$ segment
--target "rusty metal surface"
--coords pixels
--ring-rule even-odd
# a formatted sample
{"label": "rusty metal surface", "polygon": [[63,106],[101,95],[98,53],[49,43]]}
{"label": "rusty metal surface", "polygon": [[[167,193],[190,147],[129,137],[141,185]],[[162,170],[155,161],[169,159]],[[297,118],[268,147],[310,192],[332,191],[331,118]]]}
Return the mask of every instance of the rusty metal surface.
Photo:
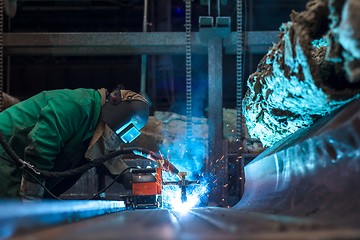
{"label": "rusty metal surface", "polygon": [[[181,32],[149,32],[145,33],[141,32],[95,32],[93,33],[86,32],[82,33],[4,33],[4,48],[5,54],[12,55],[41,55],[45,54],[58,55],[107,55],[162,54],[166,53],[175,54],[185,54],[185,33]],[[248,51],[255,53],[266,53],[268,49],[273,43],[278,41],[279,32],[275,31],[267,31],[263,32],[250,32],[246,33],[248,45]],[[202,40],[199,33],[195,32],[192,35],[192,52],[195,54],[207,54],[207,42]],[[236,33],[231,33],[230,37],[223,40],[224,52],[227,54],[235,54],[236,44]]]}

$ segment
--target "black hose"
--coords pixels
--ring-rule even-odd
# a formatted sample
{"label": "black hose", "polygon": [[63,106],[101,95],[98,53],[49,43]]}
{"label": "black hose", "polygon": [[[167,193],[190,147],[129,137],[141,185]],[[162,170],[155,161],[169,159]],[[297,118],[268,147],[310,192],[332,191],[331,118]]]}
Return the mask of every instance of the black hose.
{"label": "black hose", "polygon": [[[158,155],[150,151],[143,148],[135,147],[130,147],[128,148],[121,149],[110,153],[109,154],[102,157],[96,159],[82,166],[69,170],[62,172],[56,172],[41,170],[36,169],[40,174],[41,175],[47,177],[67,177],[75,175],[81,174],[94,167],[99,166],[105,162],[114,158],[121,155],[128,154],[135,154],[134,151],[145,153],[152,156],[153,158],[158,159],[159,157]],[[139,155],[144,157],[144,154]]]}
{"label": "black hose", "polygon": [[63,177],[67,177],[76,175],[81,174],[94,167],[99,166],[105,162],[118,156],[121,155],[129,153],[129,151],[127,150],[117,150],[105,156],[96,159],[86,164],[76,168],[61,172],[55,172],[43,170],[38,170],[40,174],[41,175],[47,177],[56,177],[54,178]]}
{"label": "black hose", "polygon": [[[99,166],[105,162],[118,156],[126,154],[134,154],[142,156],[147,155],[154,159],[158,159],[161,157],[153,152],[143,148],[136,147],[132,147],[126,148],[112,152],[105,156],[96,159],[82,166],[69,170],[61,172],[55,172],[43,170],[38,169],[27,162],[21,159],[10,147],[2,133],[0,131],[0,142],[4,149],[14,162],[22,168],[24,168],[44,177],[56,177],[54,178],[63,177],[67,177],[76,175],[81,174],[94,167]],[[139,154],[134,153],[138,152]]]}
{"label": "black hose", "polygon": [[95,194],[89,198],[85,200],[91,200],[97,198],[100,194],[104,192],[112,186],[119,178],[123,176],[124,173],[130,169],[132,169],[132,167],[128,167],[115,177],[111,183],[107,186],[99,191]]}

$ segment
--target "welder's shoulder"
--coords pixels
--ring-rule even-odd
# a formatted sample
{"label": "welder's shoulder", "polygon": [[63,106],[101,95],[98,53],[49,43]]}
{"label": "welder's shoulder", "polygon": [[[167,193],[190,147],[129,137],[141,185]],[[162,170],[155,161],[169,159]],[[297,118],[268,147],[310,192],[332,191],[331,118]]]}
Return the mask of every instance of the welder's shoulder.
{"label": "welder's shoulder", "polygon": [[76,89],[65,89],[57,90],[45,91],[44,94],[46,99],[49,100],[53,101],[57,101],[61,103],[64,103],[64,107],[77,107],[75,106],[82,107],[91,107],[102,104],[101,103],[101,98],[97,90],[91,89],[80,88]]}
{"label": "welder's shoulder", "polygon": [[74,101],[82,99],[92,99],[97,91],[98,90],[92,89],[83,88],[79,88],[77,89],[60,89],[44,91],[41,93],[45,98],[49,98],[60,97],[67,99],[69,98],[74,100]]}

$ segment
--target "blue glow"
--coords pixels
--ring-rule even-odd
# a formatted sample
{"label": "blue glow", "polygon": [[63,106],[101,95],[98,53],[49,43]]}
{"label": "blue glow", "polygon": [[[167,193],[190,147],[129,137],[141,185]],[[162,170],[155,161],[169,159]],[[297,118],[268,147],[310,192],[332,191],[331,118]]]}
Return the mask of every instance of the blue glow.
{"label": "blue glow", "polygon": [[327,39],[322,38],[321,39],[317,39],[313,40],[311,44],[312,44],[312,47],[317,48],[324,47],[328,47],[329,45],[329,43],[325,40]]}
{"label": "blue glow", "polygon": [[[181,189],[177,186],[164,186],[163,191],[163,204],[164,208],[181,210],[185,211],[193,207],[201,205],[207,201],[208,186],[204,176],[204,163],[208,156],[208,127],[207,120],[204,116],[205,103],[205,99],[207,95],[206,84],[207,79],[201,76],[200,72],[193,84],[193,94],[195,101],[192,102],[192,113],[191,123],[192,127],[191,136],[187,136],[188,118],[182,114],[187,113],[186,103],[182,99],[175,102],[171,112],[157,112],[153,115],[163,123],[162,130],[162,134],[164,139],[163,144],[158,147],[164,158],[168,159],[180,172],[187,172],[186,180],[200,180],[200,184],[187,186],[187,203],[181,203]],[[163,175],[163,181],[178,181],[179,177],[165,173]],[[194,61],[194,65],[202,66],[201,62]]]}
{"label": "blue glow", "polygon": [[209,191],[207,183],[203,181],[200,185],[190,185],[187,189],[187,201],[183,203],[181,200],[181,189],[177,186],[164,186],[163,191],[163,203],[165,208],[171,209],[178,212],[182,214],[186,213],[192,208],[199,205],[203,201],[206,199],[208,191]]}
{"label": "blue glow", "polygon": [[172,12],[173,16],[174,16],[178,17],[183,16],[185,15],[185,11],[184,10],[181,6],[181,5],[177,6],[174,6],[172,10]]}
{"label": "blue glow", "polygon": [[179,171],[184,172],[188,172],[187,178],[192,177],[200,172],[203,165],[203,161],[206,157],[206,145],[205,147],[206,142],[202,141],[191,141],[188,143],[186,143],[186,139],[179,137],[172,142],[162,145],[160,149],[166,159],[168,159],[177,167]]}
{"label": "blue glow", "polygon": [[125,143],[130,143],[140,135],[140,131],[134,127],[131,128],[122,135],[121,138]]}
{"label": "blue glow", "polygon": [[130,122],[128,122],[128,123],[124,125],[115,131],[115,132],[117,135],[120,134],[121,130],[122,131],[132,123]]}
{"label": "blue glow", "polygon": [[[182,142],[180,138],[178,140],[161,147],[165,158],[169,159],[171,163],[175,165],[180,172],[187,172],[186,180],[200,180],[200,184],[187,186],[187,201],[183,203],[181,201],[181,190],[179,186],[166,185],[163,189],[163,204],[164,208],[172,209],[172,210],[185,212],[193,207],[198,206],[201,202],[206,201],[208,190],[208,184],[202,176],[201,173],[203,166],[203,161],[206,157],[206,149],[205,142],[199,141],[191,141],[188,143],[183,139]],[[179,180],[177,176],[164,172],[163,177],[163,181],[177,181]]]}
{"label": "blue glow", "polygon": [[176,13],[182,13],[182,9],[179,7],[176,8]]}

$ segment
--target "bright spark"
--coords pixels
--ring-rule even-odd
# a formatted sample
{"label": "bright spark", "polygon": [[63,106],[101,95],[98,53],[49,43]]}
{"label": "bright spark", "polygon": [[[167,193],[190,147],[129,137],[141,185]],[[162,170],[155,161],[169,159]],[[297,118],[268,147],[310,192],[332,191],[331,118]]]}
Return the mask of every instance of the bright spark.
{"label": "bright spark", "polygon": [[187,201],[183,203],[181,200],[181,189],[177,186],[164,186],[163,191],[163,199],[164,207],[175,211],[180,213],[181,214],[185,214],[192,208],[196,206],[200,203],[202,198],[208,193],[208,188],[207,184],[199,184],[201,185],[196,185],[188,187],[187,190]]}

